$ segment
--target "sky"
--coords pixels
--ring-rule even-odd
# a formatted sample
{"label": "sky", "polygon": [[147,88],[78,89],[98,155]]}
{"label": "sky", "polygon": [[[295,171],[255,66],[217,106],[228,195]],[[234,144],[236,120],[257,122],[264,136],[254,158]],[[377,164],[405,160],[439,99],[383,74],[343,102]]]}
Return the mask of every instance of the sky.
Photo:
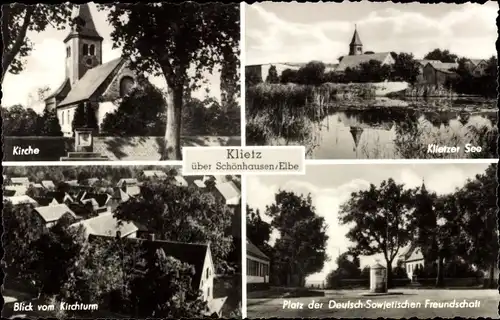
{"label": "sky", "polygon": [[[58,30],[49,26],[45,31],[38,33],[30,31],[26,34],[33,44],[33,50],[27,60],[25,70],[18,75],[7,73],[4,80],[2,89],[3,93],[2,106],[8,107],[17,104],[21,104],[25,106],[29,104],[29,94],[36,94],[37,89],[48,85],[52,90],[56,90],[64,81],[65,71],[65,47],[63,41],[70,29]],[[121,49],[112,49],[112,43],[110,35],[113,30],[112,26],[107,23],[107,11],[98,11],[94,3],[90,3],[90,9],[97,30],[104,39],[102,46],[103,48],[103,64],[121,56]],[[194,98],[205,98],[205,88],[209,87],[210,95],[220,100],[220,73],[216,71],[212,75],[207,72],[204,76],[208,83],[192,94]],[[153,84],[161,88],[165,88],[166,84],[164,78],[159,78],[151,77],[150,80]],[[44,104],[38,104],[34,106],[35,111],[42,112]]]}
{"label": "sky", "polygon": [[412,52],[416,58],[421,58],[430,51],[436,48],[447,49],[460,56],[466,56],[473,59],[488,58],[496,54],[495,43],[497,39],[496,21],[498,9],[498,3],[491,1],[483,5],[470,3],[460,4],[427,4],[411,3],[401,4],[389,2],[379,3],[363,1],[358,3],[345,1],[341,3],[307,3],[263,2],[245,6],[245,65],[285,62],[305,62],[316,60],[334,63],[339,57],[348,53],[348,47],[356,25],[365,51],[384,52]]}
{"label": "sky", "polygon": [[[351,193],[368,188],[370,184],[380,185],[382,181],[392,177],[398,183],[403,183],[409,188],[420,186],[424,180],[427,190],[442,194],[447,194],[464,185],[467,179],[485,171],[489,164],[449,164],[382,164],[314,165],[307,165],[305,175],[251,176],[247,177],[247,204],[254,209],[259,209],[261,213],[265,212],[265,207],[274,203],[274,195],[280,189],[306,195],[310,193],[318,215],[325,218],[329,239],[327,245],[327,254],[331,257],[321,272],[310,276],[306,281],[322,281],[331,270],[336,268],[335,259],[350,246],[350,242],[344,235],[349,231],[348,227],[339,225],[338,220],[339,206],[348,200]],[[385,266],[385,261],[381,255],[366,257],[360,257],[361,267],[372,264],[378,261]],[[262,219],[270,223],[270,217],[263,215]],[[277,232],[273,232],[272,241],[276,240]]]}

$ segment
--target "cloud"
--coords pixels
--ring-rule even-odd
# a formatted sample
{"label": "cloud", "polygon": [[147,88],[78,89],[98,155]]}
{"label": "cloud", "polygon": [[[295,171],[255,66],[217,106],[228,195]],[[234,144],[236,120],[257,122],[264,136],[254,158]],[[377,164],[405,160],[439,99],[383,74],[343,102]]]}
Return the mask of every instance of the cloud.
{"label": "cloud", "polygon": [[[246,30],[246,64],[254,64],[276,62],[322,60],[328,62],[336,61],[339,56],[347,53],[353,30],[353,24],[357,23],[364,50],[383,52],[391,51],[402,52],[411,52],[419,58],[437,47],[449,50],[459,55],[475,58],[487,58],[496,53],[495,44],[497,36],[496,22],[497,12],[489,5],[468,4],[458,5],[446,5],[450,8],[442,15],[426,15],[422,9],[411,11],[396,4],[391,8],[375,10],[365,15],[358,14],[357,18],[349,21],[340,18],[317,22],[312,14],[309,23],[305,23],[302,17],[299,22],[291,21],[290,14],[286,15],[287,20],[279,15],[277,3],[272,5],[273,11],[263,3],[246,6],[246,21],[248,26]],[[304,4],[283,4],[289,6],[298,6],[294,14],[299,15]],[[345,3],[331,3],[332,9],[336,6],[348,6],[353,4]],[[314,11],[308,6],[309,12]],[[324,10],[324,6],[318,7]]]}

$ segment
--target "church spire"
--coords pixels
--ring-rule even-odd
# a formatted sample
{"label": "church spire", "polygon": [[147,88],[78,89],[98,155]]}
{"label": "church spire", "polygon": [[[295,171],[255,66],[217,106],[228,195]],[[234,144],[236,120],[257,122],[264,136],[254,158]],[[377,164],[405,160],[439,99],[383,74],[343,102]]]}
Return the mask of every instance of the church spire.
{"label": "church spire", "polygon": [[97,40],[103,40],[103,39],[98,32],[91,14],[89,4],[87,3],[76,6],[74,11],[72,15],[72,19],[74,24],[71,28],[70,32],[64,41],[66,42],[70,39],[74,37],[79,37],[92,39]]}
{"label": "church spire", "polygon": [[360,39],[359,35],[357,31],[357,26],[355,23],[355,28],[353,36],[349,46],[349,55],[358,55],[363,53],[362,50],[363,45]]}

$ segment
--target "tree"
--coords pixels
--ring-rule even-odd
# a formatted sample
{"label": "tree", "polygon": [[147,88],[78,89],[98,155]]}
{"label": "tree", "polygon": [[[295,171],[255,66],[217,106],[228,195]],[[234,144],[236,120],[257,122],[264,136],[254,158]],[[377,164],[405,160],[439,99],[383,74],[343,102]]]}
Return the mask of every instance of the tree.
{"label": "tree", "polygon": [[464,221],[462,238],[465,240],[464,254],[468,261],[475,264],[482,270],[488,270],[490,287],[496,286],[494,273],[496,268],[499,248],[498,243],[498,231],[496,227],[497,217],[497,176],[496,169],[497,165],[492,164],[487,168],[485,172],[468,181],[456,194],[459,209],[463,214]]}
{"label": "tree", "polygon": [[323,217],[319,217],[316,213],[310,195],[306,197],[289,192],[280,190],[275,196],[275,203],[266,208],[266,215],[272,217],[271,225],[279,232],[280,236],[277,240],[274,247],[276,254],[280,259],[274,263],[280,264],[285,277],[287,285],[294,284],[303,286],[308,275],[321,271],[327,258],[326,249],[327,238],[325,221]]}
{"label": "tree", "polygon": [[245,68],[245,88],[249,88],[257,85],[263,82],[262,76],[253,68],[247,68],[249,67]]}
{"label": "tree", "polygon": [[75,111],[75,113],[72,122],[72,128],[75,129],[79,128],[83,128],[87,126],[86,119],[87,121],[86,115],[87,111],[84,103],[79,103]]}
{"label": "tree", "polygon": [[39,132],[41,136],[63,136],[57,115],[55,110],[49,110],[45,107],[42,117],[39,118]]}
{"label": "tree", "polygon": [[431,51],[424,56],[424,60],[436,60],[440,61],[444,63],[451,63],[456,62],[456,61],[458,57],[457,55],[453,54],[448,50],[442,50],[437,48]]}
{"label": "tree", "polygon": [[404,53],[400,53],[396,55],[395,62],[392,67],[395,75],[398,79],[409,82],[413,84],[416,80],[418,75],[420,74],[419,65],[414,58],[412,54]]}
{"label": "tree", "polygon": [[2,116],[3,132],[1,133],[5,136],[36,136],[40,135],[39,129],[40,121],[40,117],[33,109],[29,108],[25,108],[21,105],[15,105],[8,108],[1,108]]}
{"label": "tree", "polygon": [[281,73],[280,82],[284,84],[290,83],[294,83],[297,82],[297,73],[299,73],[295,70],[290,69],[286,69]]}
{"label": "tree", "polygon": [[299,83],[307,85],[318,85],[323,83],[324,74],[326,67],[324,63],[320,61],[311,61],[304,66],[299,69],[297,73],[297,76]]}
{"label": "tree", "polygon": [[269,69],[267,79],[266,77],[266,82],[271,84],[275,84],[280,82],[280,80],[276,67],[277,66],[271,65]]}
{"label": "tree", "polygon": [[341,280],[346,279],[359,279],[361,276],[360,262],[359,257],[348,252],[345,252],[336,258],[337,268],[331,271],[327,276],[327,283],[329,288],[337,288],[341,287]]}
{"label": "tree", "polygon": [[387,280],[388,286],[392,286],[392,265],[394,260],[398,255],[400,249],[406,245],[412,237],[410,226],[410,215],[413,210],[410,191],[404,189],[404,185],[398,184],[392,178],[382,182],[379,187],[371,184],[369,190],[362,190],[351,194],[350,199],[342,205],[339,214],[339,220],[341,224],[353,224],[346,237],[355,244],[351,249],[355,254],[371,256],[375,254],[382,253],[386,262],[387,272]]}
{"label": "tree", "polygon": [[[182,113],[185,89],[190,85],[190,80],[196,84],[201,80],[204,71],[212,72],[215,66],[222,63],[225,59],[224,48],[229,47],[238,50],[240,37],[239,14],[239,6],[234,4],[224,4],[220,3],[200,4],[192,2],[185,2],[181,4],[173,3],[151,3],[127,4],[123,3],[110,5],[109,22],[114,28],[111,37],[116,46],[123,45],[123,56],[133,58],[131,67],[136,70],[163,76],[167,84],[167,121],[165,133],[165,149],[162,159],[181,160],[181,148],[180,144]],[[188,75],[188,71],[193,66],[195,71],[194,75]],[[236,59],[238,53],[232,57]]]}
{"label": "tree", "polygon": [[33,205],[20,205],[14,206],[10,201],[4,202],[4,207],[2,212],[4,232],[3,236],[4,246],[4,255],[2,259],[5,263],[6,268],[5,270],[11,279],[23,279],[36,282],[39,278],[33,268],[33,263],[39,259],[44,259],[35,254],[35,247],[34,243],[39,239],[46,230],[43,221],[33,211]]}
{"label": "tree", "polygon": [[226,45],[223,49],[223,55],[224,59],[222,63],[221,72],[221,82],[220,86],[221,94],[221,103],[223,110],[228,110],[226,109],[236,106],[240,106],[236,99],[239,94],[239,82],[238,65],[239,59],[236,55],[235,49]]}
{"label": "tree", "polygon": [[214,263],[217,269],[222,271],[226,268],[225,259],[231,248],[232,237],[225,233],[231,223],[232,213],[221,201],[217,200],[209,193],[205,193],[197,189],[176,186],[169,181],[145,183],[141,188],[141,194],[118,206],[114,214],[119,219],[126,221],[134,221],[142,225],[155,234],[158,239],[194,243],[203,243],[210,242]]}
{"label": "tree", "polygon": [[270,224],[262,220],[261,215],[258,209],[255,211],[247,205],[246,213],[247,217],[246,224],[247,222],[247,236],[254,245],[263,250],[269,242],[272,229]]}
{"label": "tree", "polygon": [[389,78],[391,71],[389,65],[382,65],[381,61],[375,60],[370,60],[367,62],[361,63],[358,68],[359,76],[359,80],[363,82],[380,82],[385,80]]}
{"label": "tree", "polygon": [[103,122],[101,126],[101,130],[109,134],[120,136],[152,136],[161,135],[162,129],[165,130],[165,120],[163,117],[166,107],[165,101],[162,92],[152,84],[145,83],[141,86],[135,87],[128,95],[121,100],[116,111],[106,114]]}
{"label": "tree", "polygon": [[2,4],[2,34],[4,49],[2,60],[2,84],[7,71],[13,74],[19,74],[24,68],[25,63],[24,58],[28,56],[32,50],[32,44],[30,40],[27,36],[27,31],[44,32],[48,24],[60,30],[64,28],[70,20],[73,4],[69,3],[65,3],[56,5],[43,4],[27,5],[19,3]]}

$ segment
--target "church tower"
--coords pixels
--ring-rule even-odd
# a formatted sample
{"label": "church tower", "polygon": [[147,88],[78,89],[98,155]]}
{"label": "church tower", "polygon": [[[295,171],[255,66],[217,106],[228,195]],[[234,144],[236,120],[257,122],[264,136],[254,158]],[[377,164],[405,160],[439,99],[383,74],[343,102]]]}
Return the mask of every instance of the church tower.
{"label": "church tower", "polygon": [[89,3],[78,5],[73,13],[73,19],[74,23],[69,34],[64,40],[66,47],[66,77],[72,85],[83,77],[87,70],[102,64],[102,45],[103,39],[97,31],[90,11]]}
{"label": "church tower", "polygon": [[358,34],[356,24],[353,36],[351,42],[349,46],[349,55],[359,55],[363,54],[363,46],[361,42],[360,38]]}

